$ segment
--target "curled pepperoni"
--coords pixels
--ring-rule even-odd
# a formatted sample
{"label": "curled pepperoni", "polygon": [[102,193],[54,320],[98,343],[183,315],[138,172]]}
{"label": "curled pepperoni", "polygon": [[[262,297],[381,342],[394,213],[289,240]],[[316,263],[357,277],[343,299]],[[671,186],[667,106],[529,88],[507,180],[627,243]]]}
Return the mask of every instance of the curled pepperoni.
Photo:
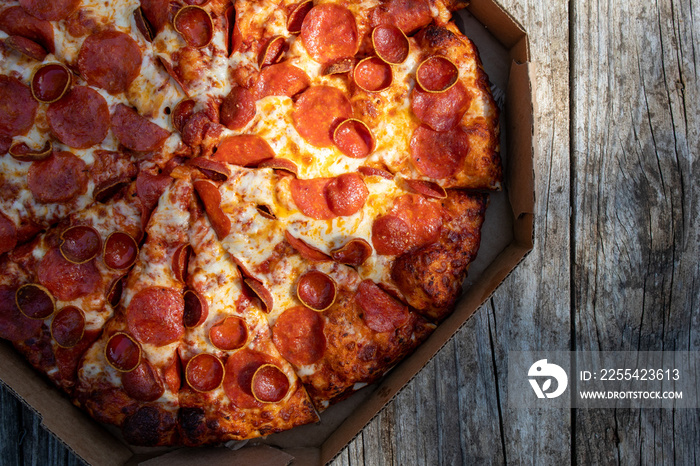
{"label": "curled pepperoni", "polygon": [[199,326],[206,320],[208,313],[208,304],[205,298],[195,291],[187,289],[183,295],[184,301],[184,310],[183,323],[186,328],[193,328]]}
{"label": "curled pepperoni", "polygon": [[299,68],[286,62],[266,66],[260,73],[252,88],[252,92],[256,100],[262,99],[267,96],[282,96],[293,97],[308,88],[310,84],[310,79],[306,72]]}
{"label": "curled pepperoni", "polygon": [[134,370],[139,364],[141,360],[141,349],[138,343],[129,335],[120,331],[110,337],[105,347],[105,357],[110,365],[119,371],[125,372]]}
{"label": "curled pepperoni", "polygon": [[198,180],[194,182],[194,187],[203,203],[209,219],[219,239],[223,239],[229,234],[231,227],[231,221],[221,208],[221,195],[216,185],[210,181],[202,180]]}
{"label": "curled pepperoni", "polygon": [[115,232],[110,234],[105,242],[104,251],[104,262],[110,268],[116,270],[123,270],[131,267],[136,261],[138,254],[138,244],[132,236],[124,232]]}
{"label": "curled pepperoni", "polygon": [[408,187],[414,191],[425,196],[434,198],[439,199],[445,199],[447,196],[445,189],[435,183],[423,180],[411,180],[407,179],[405,181]]}
{"label": "curled pepperoni", "polygon": [[333,144],[332,137],[335,127],[341,122],[352,116],[352,107],[345,95],[340,89],[330,86],[321,85],[308,88],[298,99],[294,106],[293,117],[293,124],[300,135],[311,144],[318,147],[329,147]]}
{"label": "curled pepperoni", "polygon": [[242,166],[254,166],[265,160],[273,158],[275,154],[273,150],[267,142],[258,135],[237,135],[228,137],[222,140],[212,158],[219,161]]}
{"label": "curled pepperoni", "polygon": [[447,91],[440,93],[433,93],[425,92],[417,86],[411,91],[411,109],[421,122],[424,123],[434,130],[443,132],[452,129],[458,124],[469,107],[471,102],[471,97],[462,82],[458,82]]}
{"label": "curled pepperoni", "polygon": [[55,312],[55,302],[54,298],[48,290],[42,286],[35,284],[25,284],[18,289],[15,296],[17,306],[22,313],[26,316],[33,319],[45,319]]}
{"label": "curled pepperoni", "polygon": [[36,335],[40,332],[42,325],[42,321],[37,319],[31,319],[22,314],[16,304],[15,295],[17,290],[6,285],[0,285],[0,338],[12,341],[20,341],[28,339]]}
{"label": "curled pepperoni", "polygon": [[21,7],[29,14],[41,20],[58,21],[66,18],[76,11],[80,4],[80,0],[54,0],[50,1],[40,0],[20,0],[19,2]]}
{"label": "curled pepperoni", "polygon": [[85,193],[88,184],[86,164],[71,152],[54,152],[48,159],[32,162],[27,177],[28,186],[37,201],[43,203],[66,202],[81,194]]}
{"label": "curled pepperoni", "polygon": [[370,280],[364,280],[359,284],[355,297],[355,299],[364,312],[363,318],[368,327],[373,330],[379,332],[388,332],[399,328],[407,322],[409,318],[408,308],[394,299],[379,288],[375,283]]}
{"label": "curled pepperoni", "polygon": [[325,261],[330,260],[330,257],[326,254],[313,247],[308,245],[305,241],[295,237],[285,230],[285,239],[302,257],[311,261]]}
{"label": "curled pepperoni", "polygon": [[379,168],[374,167],[360,166],[358,169],[359,172],[366,176],[378,176],[385,179],[389,180],[393,180],[394,176],[386,170]]}
{"label": "curled pepperoni", "polygon": [[185,372],[185,377],[188,384],[195,390],[201,392],[206,392],[214,390],[220,386],[224,378],[224,366],[220,359],[210,354],[202,353],[193,357],[187,364]]}
{"label": "curled pepperoni", "polygon": [[61,309],[54,317],[51,323],[51,334],[53,338],[60,347],[67,348],[75,347],[83,337],[85,329],[85,317],[83,311],[77,307],[73,306],[68,306]]}
{"label": "curled pepperoni", "polygon": [[154,33],[158,34],[168,22],[170,5],[170,0],[140,0],[141,9],[146,19],[152,28]]}
{"label": "curled pepperoni", "polygon": [[11,250],[16,246],[18,239],[17,230],[14,224],[5,214],[0,211],[0,255]]}
{"label": "curled pepperoni", "polygon": [[408,39],[400,28],[392,25],[379,25],[372,32],[372,41],[376,53],[381,59],[390,64],[401,64],[407,59],[410,49],[410,45]]}
{"label": "curled pepperoni", "polygon": [[368,242],[362,239],[357,238],[351,240],[341,247],[331,251],[331,257],[337,262],[355,267],[362,265],[369,257],[372,253],[372,248]]}
{"label": "curled pepperoni", "polygon": [[452,61],[445,57],[436,55],[428,58],[419,65],[416,72],[416,80],[419,86],[424,90],[428,92],[441,93],[447,91],[456,83],[459,76],[459,71],[456,65]]}
{"label": "curled pepperoni", "polygon": [[157,204],[160,197],[167,187],[171,184],[173,180],[170,176],[161,174],[155,175],[144,171],[140,171],[136,179],[136,190],[138,198],[141,202],[142,212],[142,220],[145,226],[150,214]]}
{"label": "curled pepperoni", "polygon": [[73,263],[83,263],[92,259],[98,255],[101,249],[101,239],[99,234],[94,228],[84,225],[77,225],[64,230],[61,234],[62,243],[59,248],[63,256],[69,261]]}
{"label": "curled pepperoni", "polygon": [[39,265],[37,274],[39,282],[47,288],[57,298],[64,301],[70,301],[94,292],[100,283],[101,276],[93,261],[80,264],[74,264],[66,260],[56,246],[49,250],[42,259]]}
{"label": "curled pepperoni", "polygon": [[184,333],[183,319],[184,313],[184,300],[181,293],[174,289],[162,287],[149,287],[140,291],[133,297],[126,310],[126,317],[129,330],[139,341],[159,346],[163,346],[177,341]]}
{"label": "curled pepperoni", "polygon": [[296,179],[291,179],[290,186],[291,193],[294,203],[301,212],[308,217],[320,220],[328,220],[336,217],[336,215],[330,208],[326,196],[326,187],[331,182],[332,178]]}
{"label": "curled pepperoni", "polygon": [[272,311],[274,303],[273,295],[270,292],[261,282],[256,279],[252,278],[245,278],[244,282],[254,293],[261,301],[264,312],[269,313]]}
{"label": "curled pepperoni", "polygon": [[279,316],[273,328],[273,342],[284,358],[296,366],[302,366],[315,363],[323,356],[326,345],[326,339],[324,333],[324,321],[321,315],[304,306],[298,306],[286,310]]}
{"label": "curled pepperoni", "polygon": [[115,135],[122,145],[135,151],[145,152],[155,150],[161,147],[169,136],[169,132],[139,114],[133,109],[123,104],[118,104],[111,118],[112,130]]}
{"label": "curled pepperoni", "polygon": [[17,135],[23,135],[27,133],[33,125],[38,104],[32,97],[30,89],[16,78],[0,75],[0,137],[6,137],[10,138]]}
{"label": "curled pepperoni", "polygon": [[180,33],[188,45],[197,48],[206,47],[212,40],[214,27],[212,19],[208,12],[199,6],[188,5],[181,8],[176,14],[173,20],[173,24],[176,31]]}
{"label": "curled pepperoni", "polygon": [[333,134],[333,140],[335,144],[345,156],[356,158],[365,158],[374,150],[375,146],[374,136],[368,126],[362,121],[355,119],[347,119],[338,125]]}
{"label": "curled pepperoni", "polygon": [[216,348],[227,351],[234,350],[242,347],[248,341],[248,332],[246,324],[241,318],[234,316],[230,316],[212,326],[209,332],[209,337],[212,343]]}
{"label": "curled pepperoni", "polygon": [[39,44],[29,39],[19,36],[10,36],[4,40],[4,45],[24,55],[37,61],[43,61],[47,54],[46,50]]}
{"label": "curled pepperoni", "polygon": [[113,280],[109,287],[108,291],[106,295],[107,301],[113,308],[117,307],[121,299],[122,294],[126,277],[126,274]]}
{"label": "curled pepperoni", "polygon": [[300,33],[304,18],[313,7],[313,3],[311,0],[307,0],[296,4],[292,5],[288,11],[290,11],[287,18],[287,29],[290,34],[296,34]]}
{"label": "curled pepperoni", "polygon": [[232,130],[239,130],[246,126],[253,118],[256,113],[255,99],[249,90],[240,86],[234,85],[223,101],[220,108],[220,123]]}
{"label": "curled pepperoni", "polygon": [[252,393],[252,380],[254,375],[258,368],[265,364],[271,363],[272,359],[264,354],[244,348],[231,355],[228,359],[225,366],[225,375],[223,383],[224,391],[231,402],[236,406],[243,409],[249,409],[261,407],[261,403],[255,399]]}
{"label": "curled pepperoni", "polygon": [[272,168],[272,169],[285,171],[298,176],[298,169],[295,163],[287,159],[276,157],[262,162],[257,166],[260,168]]}
{"label": "curled pepperoni", "polygon": [[349,216],[354,214],[360,210],[364,205],[369,193],[367,187],[359,174],[355,173],[346,173],[331,180],[325,187],[325,193],[328,205],[331,211],[338,216]]}
{"label": "curled pepperoni", "polygon": [[363,90],[371,92],[378,92],[386,89],[391,86],[393,78],[392,69],[390,65],[377,57],[369,57],[360,61],[356,66],[353,73],[353,78],[356,84]]}
{"label": "curled pepperoni", "polygon": [[446,132],[436,132],[423,124],[414,130],[410,143],[410,149],[411,161],[420,173],[431,178],[443,179],[452,175],[460,169],[469,151],[469,140],[467,134],[460,125]]}
{"label": "curled pepperoni", "polygon": [[162,396],[164,392],[164,385],[153,366],[145,359],[142,359],[140,363],[132,370],[127,372],[122,373],[121,378],[124,391],[133,399],[146,402],[151,402],[156,400]]}
{"label": "curled pepperoni", "polygon": [[288,50],[289,46],[286,40],[283,36],[275,36],[268,41],[261,51],[258,58],[258,65],[261,69],[281,61],[282,55]]}
{"label": "curled pepperoni", "polygon": [[194,113],[195,106],[197,104],[195,100],[187,98],[177,103],[171,114],[171,121],[174,127],[181,133],[183,133],[185,126]]}
{"label": "curled pepperoni", "polygon": [[256,400],[265,403],[273,403],[281,401],[286,395],[289,390],[290,386],[289,380],[285,373],[275,365],[271,364],[265,364],[257,369],[251,381],[251,391]]}
{"label": "curled pepperoni", "polygon": [[356,22],[353,13],[345,7],[337,4],[326,3],[314,6],[306,15],[302,24],[300,35],[303,46],[315,61],[322,64],[328,64],[340,59],[354,56],[359,46],[359,36]]}
{"label": "curled pepperoni", "polygon": [[430,4],[428,0],[389,0],[382,2],[372,11],[370,18],[372,26],[383,24],[393,25],[401,29],[405,34],[409,34],[418,29],[429,24],[433,20],[430,8]]}
{"label": "curled pepperoni", "polygon": [[106,30],[89,35],[82,44],[78,57],[78,66],[81,76],[91,85],[99,87],[114,95],[128,90],[130,85],[139,74],[142,60],[141,52],[137,42],[126,33],[112,30]]}
{"label": "curled pepperoni", "polygon": [[[176,279],[181,282],[185,283],[188,273],[188,266],[190,258],[193,253],[192,245],[188,244],[183,244],[178,247],[173,254],[173,256],[171,268]],[[186,306],[187,304],[187,296],[185,296]],[[185,320],[187,323],[187,316]],[[187,314],[187,307],[186,312]]]}
{"label": "curled pepperoni", "polygon": [[304,305],[313,310],[321,312],[329,308],[335,302],[337,291],[337,286],[335,282],[332,278],[325,274],[316,270],[312,270],[302,275],[297,283],[297,295],[299,299]]}
{"label": "curled pepperoni", "polygon": [[56,101],[63,97],[70,88],[72,81],[72,74],[68,68],[62,64],[58,63],[49,63],[40,66],[33,74],[31,82],[31,89],[34,97],[39,101],[45,103],[51,103]]}
{"label": "curled pepperoni", "polygon": [[109,131],[110,121],[109,109],[106,100],[96,90],[83,86],[74,86],[66,96],[50,105],[46,113],[49,125],[53,134],[63,143],[73,148],[82,149],[88,148],[103,141]]}
{"label": "curled pepperoni", "polygon": [[[55,51],[53,27],[48,21],[39,19],[25,12],[20,6],[16,6],[5,9],[0,13],[0,29],[11,36],[22,36],[39,44],[45,49],[52,53],[56,52]],[[48,4],[51,2],[44,2]]]}

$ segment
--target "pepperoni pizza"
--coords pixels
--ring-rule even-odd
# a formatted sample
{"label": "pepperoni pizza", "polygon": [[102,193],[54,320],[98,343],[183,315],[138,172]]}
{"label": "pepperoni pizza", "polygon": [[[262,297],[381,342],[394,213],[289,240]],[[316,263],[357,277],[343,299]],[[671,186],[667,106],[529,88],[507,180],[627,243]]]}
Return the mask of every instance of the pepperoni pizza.
{"label": "pepperoni pizza", "polygon": [[129,0],[117,3],[88,0],[0,0],[0,337],[10,340],[32,365],[98,421],[119,426],[128,442],[140,445],[200,445],[257,437],[317,421],[319,412],[381,376],[419,345],[454,307],[470,262],[476,257],[489,192],[502,186],[497,110],[475,46],[450,21],[451,11],[463,6],[460,0]]}

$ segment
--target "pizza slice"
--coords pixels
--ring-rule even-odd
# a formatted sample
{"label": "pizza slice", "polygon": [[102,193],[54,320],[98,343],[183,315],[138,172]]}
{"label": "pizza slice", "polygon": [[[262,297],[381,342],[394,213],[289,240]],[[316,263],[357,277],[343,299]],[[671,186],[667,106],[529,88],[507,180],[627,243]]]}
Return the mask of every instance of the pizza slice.
{"label": "pizza slice", "polygon": [[118,302],[124,277],[135,261],[142,233],[140,217],[140,203],[133,183],[126,192],[104,204],[95,203],[87,209],[69,216],[57,226],[4,256],[0,268],[3,330],[0,336],[13,341],[16,348],[57,386],[70,394],[76,381],[79,359],[101,332],[104,325],[113,316],[113,307]]}
{"label": "pizza slice", "polygon": [[282,358],[272,342],[268,322],[260,308],[259,300],[245,286],[235,264],[220,244],[207,218],[203,216],[192,225],[190,239],[194,254],[189,264],[188,288],[185,293],[185,335],[179,351],[185,372],[185,383],[180,393],[179,431],[183,442],[190,445],[216,443],[262,436],[319,420],[306,392],[289,363]]}
{"label": "pizza slice", "polygon": [[79,379],[74,395],[75,402],[84,408],[99,421],[120,426],[128,442],[141,445],[165,445],[174,443],[177,438],[178,393],[180,388],[180,364],[178,349],[184,335],[184,269],[189,227],[194,200],[191,182],[187,179],[176,179],[164,192],[150,218],[146,233],[146,240],[141,248],[138,259],[127,279],[119,308],[114,319],[110,321],[101,337],[86,353],[79,369]]}

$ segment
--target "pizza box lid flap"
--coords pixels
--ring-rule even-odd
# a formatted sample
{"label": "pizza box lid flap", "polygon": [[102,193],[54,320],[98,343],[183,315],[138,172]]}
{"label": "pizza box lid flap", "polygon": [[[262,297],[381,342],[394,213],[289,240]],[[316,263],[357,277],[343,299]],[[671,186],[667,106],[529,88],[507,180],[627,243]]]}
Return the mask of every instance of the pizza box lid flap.
{"label": "pizza box lid flap", "polygon": [[232,451],[226,448],[183,448],[137,463],[140,466],[174,466],[200,464],[204,464],[208,466],[227,466],[233,464],[264,466],[286,466],[292,464],[295,457],[279,449],[264,445],[254,445]]}

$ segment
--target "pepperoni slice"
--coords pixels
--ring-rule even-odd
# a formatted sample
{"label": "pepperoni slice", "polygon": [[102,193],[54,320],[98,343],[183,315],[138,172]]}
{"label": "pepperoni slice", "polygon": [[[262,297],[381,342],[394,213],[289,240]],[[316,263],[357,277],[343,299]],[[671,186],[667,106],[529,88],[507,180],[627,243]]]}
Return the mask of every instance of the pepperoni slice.
{"label": "pepperoni slice", "polygon": [[139,74],[142,60],[141,51],[136,41],[126,33],[113,30],[106,30],[89,35],[82,44],[78,57],[78,66],[81,76],[91,85],[99,87],[114,95],[127,91],[130,85]]}
{"label": "pepperoni slice", "polygon": [[187,289],[183,295],[184,301],[184,310],[183,323],[186,328],[193,328],[199,326],[206,320],[208,313],[208,304],[205,298],[195,291]]}
{"label": "pepperoni slice", "polygon": [[326,339],[324,333],[324,321],[320,314],[304,306],[298,306],[286,310],[279,316],[273,328],[273,341],[284,358],[296,366],[301,366],[313,364],[322,358],[326,345]]}
{"label": "pepperoni slice", "polygon": [[174,289],[162,287],[149,287],[140,291],[133,297],[126,310],[126,316],[129,330],[139,341],[159,346],[163,346],[177,341],[184,333],[183,319],[184,313],[184,300],[181,293]]}
{"label": "pepperoni slice", "polygon": [[16,78],[0,75],[0,136],[10,138],[17,135],[23,135],[27,133],[33,125],[38,104],[32,97],[30,89]]}
{"label": "pepperoni slice", "polygon": [[0,211],[0,255],[13,249],[17,244],[18,239],[17,230],[14,224],[5,214]]}
{"label": "pepperoni slice", "polygon": [[409,194],[401,196],[395,200],[392,211],[404,221],[410,227],[411,233],[409,237],[409,247],[416,248],[435,242],[439,237],[442,225],[442,213],[440,204],[428,201],[425,197],[419,195]]}
{"label": "pepperoni slice", "polygon": [[106,296],[108,303],[115,309],[121,300],[126,275],[122,275],[121,277],[114,279],[110,285],[109,290]]}
{"label": "pepperoni slice", "polygon": [[418,67],[416,73],[416,80],[419,86],[424,90],[428,92],[441,93],[446,91],[452,87],[458,80],[459,72],[458,68],[452,61],[445,57],[441,56],[431,56],[422,62]]}
{"label": "pepperoni slice", "polygon": [[62,242],[59,248],[63,256],[70,262],[80,264],[89,261],[98,255],[101,249],[101,239],[99,233],[92,227],[85,225],[77,225],[68,228],[61,233]]}
{"label": "pepperoni slice", "polygon": [[199,392],[208,392],[214,390],[220,386],[224,378],[224,366],[220,359],[213,355],[205,353],[201,353],[193,357],[187,364],[185,372],[185,377],[188,384],[195,390]]}
{"label": "pepperoni slice", "polygon": [[110,337],[105,347],[105,357],[109,364],[117,370],[123,372],[133,371],[139,364],[141,360],[141,349],[138,343],[129,335],[120,331]]}
{"label": "pepperoni slice", "polygon": [[22,314],[17,306],[15,298],[16,292],[14,288],[4,285],[0,285],[0,338],[12,341],[22,341],[30,338],[38,334],[42,327],[42,321],[37,319],[31,319]]}
{"label": "pepperoni slice", "polygon": [[168,131],[157,125],[146,118],[140,115],[133,109],[123,104],[118,104],[111,118],[112,130],[115,135],[121,144],[130,149],[141,152],[153,151],[160,148],[171,134]]}
{"label": "pepperoni slice", "polygon": [[301,212],[308,217],[320,220],[327,220],[335,218],[337,216],[330,208],[326,198],[326,188],[332,180],[331,178],[317,178],[304,180],[295,178],[290,181],[290,189],[294,203]]}
{"label": "pepperoni slice", "polygon": [[28,172],[27,178],[28,186],[37,201],[43,203],[67,202],[86,191],[88,182],[86,163],[70,152],[55,152],[47,159],[33,162]]}
{"label": "pepperoni slice", "polygon": [[355,173],[346,173],[331,180],[325,187],[325,194],[327,199],[327,203],[331,211],[338,216],[349,216],[354,214],[360,210],[364,205],[369,193],[367,187],[359,174]]}
{"label": "pepperoni slice", "polygon": [[370,17],[372,26],[383,24],[393,25],[401,29],[405,34],[409,34],[418,29],[429,24],[433,20],[430,8],[430,4],[428,0],[388,0],[385,2],[381,2],[373,11]]}
{"label": "pepperoni slice", "polygon": [[433,93],[425,92],[417,86],[411,91],[411,109],[421,122],[424,123],[434,130],[443,132],[454,128],[461,120],[471,103],[471,97],[462,82],[458,82],[447,91],[440,93]]}
{"label": "pepperoni slice", "polygon": [[267,142],[259,136],[246,134],[227,137],[221,141],[212,157],[214,160],[242,166],[254,166],[263,161],[274,157],[275,153]]}
{"label": "pepperoni slice", "polygon": [[197,103],[195,100],[187,98],[177,103],[171,114],[171,121],[174,127],[181,133],[183,133],[186,124],[195,112],[194,110]]}
{"label": "pepperoni slice", "polygon": [[404,220],[394,215],[387,215],[377,218],[374,222],[372,228],[372,243],[378,255],[399,255],[409,248],[410,244],[409,238],[410,232],[410,227]]}
{"label": "pepperoni slice", "polygon": [[130,268],[136,261],[138,254],[138,245],[134,238],[124,232],[115,232],[109,235],[105,242],[104,251],[104,262],[110,268],[116,270],[122,270]]}
{"label": "pepperoni slice", "polygon": [[436,132],[423,124],[414,130],[410,143],[410,149],[411,161],[420,173],[431,178],[442,179],[449,177],[460,169],[469,151],[469,140],[467,134],[460,125],[447,132]]}
{"label": "pepperoni slice", "polygon": [[156,400],[162,396],[165,390],[163,383],[157,373],[152,366],[146,359],[142,359],[140,363],[132,370],[121,374],[122,385],[127,395],[136,400],[147,402],[151,402]]}
{"label": "pepperoni slice", "polygon": [[257,369],[251,381],[251,391],[256,400],[265,403],[275,403],[281,401],[286,395],[290,387],[289,379],[283,371],[273,364],[265,364]]}
{"label": "pepperoni slice", "polygon": [[288,172],[294,175],[298,175],[298,169],[295,163],[287,159],[276,157],[262,162],[257,166],[260,168],[271,168],[276,170],[280,170]]}
{"label": "pepperoni slice", "polygon": [[400,28],[392,25],[379,25],[372,32],[372,40],[375,52],[381,59],[388,63],[397,65],[403,63],[408,57],[410,50],[410,44],[407,37]]}
{"label": "pepperoni slice", "polygon": [[285,238],[288,243],[304,258],[313,261],[325,261],[330,260],[330,257],[326,254],[313,247],[309,246],[307,243],[302,240],[291,235],[289,232],[285,230]]}
{"label": "pepperoni slice", "polygon": [[356,66],[353,73],[353,78],[356,84],[362,89],[369,92],[379,92],[388,88],[392,85],[393,75],[391,65],[385,62],[378,57],[367,57],[359,62]]}
{"label": "pepperoni slice", "polygon": [[378,176],[385,179],[392,180],[395,178],[391,173],[386,170],[374,167],[360,166],[358,169],[359,172],[366,176]]}
{"label": "pepperoni slice", "polygon": [[173,24],[176,31],[181,34],[187,44],[192,47],[199,48],[206,47],[212,40],[214,27],[212,19],[208,12],[199,6],[189,5],[181,8],[176,14],[173,20]]}
{"label": "pepperoni slice", "polygon": [[142,221],[145,226],[150,214],[157,204],[160,197],[174,179],[167,175],[156,175],[148,173],[145,171],[140,171],[136,179],[136,191],[142,206]]}
{"label": "pepperoni slice", "polygon": [[394,299],[378,287],[375,283],[370,280],[364,280],[359,284],[355,297],[355,299],[364,312],[363,318],[368,327],[377,332],[389,332],[399,328],[407,322],[409,318],[408,308]]}
{"label": "pepperoni slice", "polygon": [[31,90],[35,99],[43,103],[51,103],[56,101],[63,97],[70,88],[72,81],[72,74],[69,69],[62,64],[58,63],[49,63],[40,66],[33,74],[31,82]]}
{"label": "pepperoni slice", "polygon": [[154,34],[158,34],[164,27],[168,23],[169,19],[170,0],[140,0],[141,8],[143,14],[150,25],[153,29]]}
{"label": "pepperoni slice", "polygon": [[[185,282],[188,274],[188,266],[190,258],[193,252],[192,246],[189,244],[183,244],[177,248],[173,255],[171,268],[176,279],[183,283]],[[186,306],[187,304],[187,300],[185,296]]]}
{"label": "pepperoni slice", "polygon": [[333,145],[332,137],[335,127],[341,122],[352,116],[352,107],[345,95],[340,89],[330,86],[321,85],[308,88],[299,98],[295,104],[293,114],[293,124],[300,135],[311,144],[318,147],[329,147]]}
{"label": "pepperoni slice", "polygon": [[416,192],[425,196],[434,198],[439,199],[445,199],[447,196],[445,189],[435,183],[423,180],[413,180],[407,179],[405,181],[408,187]]}
{"label": "pepperoni slice", "polygon": [[71,147],[79,149],[85,149],[101,142],[106,136],[109,130],[110,122],[109,108],[105,99],[96,91],[86,86],[74,86],[66,96],[50,105],[46,113],[49,125],[53,134],[63,143]]}
{"label": "pepperoni slice", "polygon": [[365,158],[374,150],[375,146],[374,136],[368,126],[362,121],[355,119],[347,119],[337,126],[333,134],[333,141],[343,154],[349,157],[356,158]]}
{"label": "pepperoni slice", "polygon": [[258,65],[260,69],[271,65],[280,62],[283,55],[288,50],[289,46],[286,40],[283,36],[276,36],[271,38],[261,51],[258,58]]}
{"label": "pepperoni slice", "polygon": [[337,293],[337,286],[335,282],[332,278],[325,274],[316,270],[312,270],[302,275],[299,279],[296,290],[299,300],[307,307],[315,311],[321,312],[331,307],[335,301]]}
{"label": "pepperoni slice", "polygon": [[[55,51],[53,27],[48,21],[41,20],[27,13],[19,6],[13,6],[0,12],[0,30],[4,31],[10,36],[22,36],[39,44],[45,49],[52,53],[56,52]],[[48,4],[51,2],[44,2]]]}
{"label": "pepperoni slice", "polygon": [[271,363],[273,359],[264,354],[244,348],[231,355],[228,359],[225,366],[225,375],[223,383],[223,387],[226,394],[230,401],[236,406],[242,409],[249,409],[258,408],[263,405],[255,399],[252,393],[252,380],[254,375],[258,368],[265,364]]}
{"label": "pepperoni slice", "polygon": [[58,345],[63,348],[70,348],[76,346],[83,337],[85,329],[85,317],[83,311],[77,307],[73,306],[68,306],[61,309],[54,317],[51,323],[51,335]]}
{"label": "pepperoni slice", "polygon": [[220,108],[220,122],[228,128],[232,130],[239,130],[246,126],[254,117],[256,113],[255,99],[249,90],[240,86],[234,85],[229,93],[224,99]]}
{"label": "pepperoni slice", "polygon": [[101,276],[93,261],[80,264],[74,264],[66,260],[57,246],[49,250],[42,259],[39,265],[37,274],[39,282],[47,288],[57,298],[64,301],[70,301],[94,292],[100,283]]}
{"label": "pepperoni slice", "polygon": [[50,1],[40,0],[19,0],[20,6],[29,14],[41,20],[54,21],[58,21],[66,18],[76,11],[80,4],[80,0],[54,0]]}
{"label": "pepperoni slice", "polygon": [[263,306],[263,312],[269,313],[272,311],[274,303],[273,297],[269,290],[259,281],[257,279],[249,278],[245,278],[244,282],[255,294],[261,301]]}
{"label": "pepperoni slice", "polygon": [[310,86],[310,79],[306,72],[299,68],[286,62],[266,66],[260,73],[252,88],[252,92],[256,100],[262,99],[267,96],[283,96],[292,97],[303,91]]}
{"label": "pepperoni slice", "polygon": [[351,240],[341,247],[332,251],[331,252],[331,257],[337,262],[355,267],[358,267],[364,263],[372,254],[372,248],[368,242],[363,239],[356,238]]}
{"label": "pepperoni slice", "polygon": [[359,36],[355,18],[351,11],[345,7],[337,4],[326,3],[314,6],[306,15],[301,26],[300,38],[304,47],[312,58],[317,62],[323,64],[331,63],[340,59],[354,56],[359,46]]}
{"label": "pepperoni slice", "polygon": [[216,185],[210,181],[204,180],[196,180],[193,185],[203,203],[209,219],[219,239],[223,239],[229,234],[231,227],[231,221],[221,208],[221,195]]}
{"label": "pepperoni slice", "polygon": [[54,298],[48,290],[42,286],[35,284],[25,284],[18,289],[15,296],[17,306],[22,313],[26,316],[33,319],[39,319],[43,320],[55,312],[55,302]]}
{"label": "pepperoni slice", "polygon": [[4,45],[28,57],[40,62],[44,60],[47,55],[46,50],[39,44],[29,39],[19,36],[9,36],[4,40]]}
{"label": "pepperoni slice", "polygon": [[209,333],[209,337],[213,345],[220,350],[229,351],[238,349],[244,346],[248,339],[248,332],[246,324],[241,318],[234,316],[229,316],[211,327]]}
{"label": "pepperoni slice", "polygon": [[296,34],[300,33],[304,18],[313,7],[313,1],[309,0],[306,0],[291,6],[287,19],[287,29],[290,34]]}

